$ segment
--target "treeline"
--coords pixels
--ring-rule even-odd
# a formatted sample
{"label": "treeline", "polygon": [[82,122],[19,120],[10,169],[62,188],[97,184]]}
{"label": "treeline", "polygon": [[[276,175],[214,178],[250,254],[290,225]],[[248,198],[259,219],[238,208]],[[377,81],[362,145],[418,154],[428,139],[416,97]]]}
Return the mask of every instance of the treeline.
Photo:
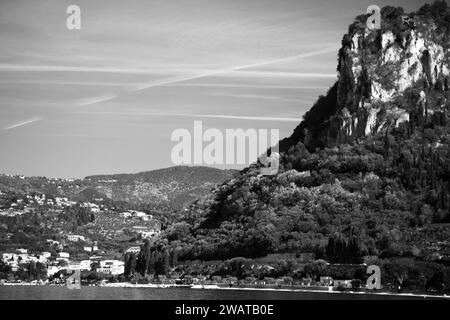
{"label": "treeline", "polygon": [[336,263],[362,263],[363,257],[368,252],[364,252],[357,237],[351,236],[347,239],[341,234],[337,234],[329,237],[328,242],[326,249],[326,256],[328,261]]}
{"label": "treeline", "polygon": [[24,264],[20,264],[18,270],[13,272],[11,267],[6,264],[2,261],[0,261],[0,279],[19,280],[28,282],[36,280],[47,280],[47,268],[45,264],[38,262],[31,262]]}
{"label": "treeline", "polygon": [[177,251],[173,249],[171,250],[168,248],[161,245],[157,246],[152,245],[151,240],[146,239],[143,244],[139,253],[126,253],[124,258],[125,266],[124,275],[127,277],[131,277],[139,274],[143,276],[157,274],[166,275],[177,263]]}

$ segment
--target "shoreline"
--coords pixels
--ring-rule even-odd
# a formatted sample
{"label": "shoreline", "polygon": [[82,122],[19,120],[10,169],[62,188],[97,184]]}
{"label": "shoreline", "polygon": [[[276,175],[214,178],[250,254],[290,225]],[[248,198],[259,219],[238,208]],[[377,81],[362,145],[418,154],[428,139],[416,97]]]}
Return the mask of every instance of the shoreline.
{"label": "shoreline", "polygon": [[[216,285],[191,285],[193,286],[166,284],[134,284],[126,282],[122,282],[120,283],[109,283],[98,285],[94,285],[94,287],[111,288],[148,289],[183,289],[204,290],[253,291],[292,292],[293,293],[297,292],[302,293],[322,293],[335,294],[358,295],[368,295],[391,296],[401,297],[418,298],[431,299],[435,298],[442,299],[450,299],[450,295],[437,295],[422,293],[398,293],[385,291],[381,292],[355,291],[342,291],[332,290],[332,287],[324,287],[324,289],[292,288],[272,288],[238,287],[223,287]],[[2,283],[0,287],[5,286],[43,286],[47,287],[50,286],[63,287],[66,285],[44,284],[22,283]]]}

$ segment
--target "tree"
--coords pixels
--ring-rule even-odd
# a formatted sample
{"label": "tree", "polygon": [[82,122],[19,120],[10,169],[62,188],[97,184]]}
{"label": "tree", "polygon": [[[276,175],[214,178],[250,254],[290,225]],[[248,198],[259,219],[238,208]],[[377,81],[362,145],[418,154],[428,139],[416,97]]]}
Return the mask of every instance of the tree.
{"label": "tree", "polygon": [[124,258],[125,262],[124,274],[125,276],[129,276],[134,274],[136,270],[137,261],[136,258],[136,254],[133,252],[129,252],[127,253],[126,253]]}
{"label": "tree", "polygon": [[313,279],[317,279],[322,275],[323,275],[325,271],[327,266],[327,262],[319,259],[311,263],[309,263],[305,265],[304,272],[307,276],[312,278]]}
{"label": "tree", "polygon": [[414,263],[413,259],[405,258],[401,258],[399,259],[393,259],[389,262],[383,265],[384,271],[383,273],[385,278],[392,281],[397,285],[398,285],[400,289],[404,287],[406,283],[410,276],[410,274],[414,267]]}

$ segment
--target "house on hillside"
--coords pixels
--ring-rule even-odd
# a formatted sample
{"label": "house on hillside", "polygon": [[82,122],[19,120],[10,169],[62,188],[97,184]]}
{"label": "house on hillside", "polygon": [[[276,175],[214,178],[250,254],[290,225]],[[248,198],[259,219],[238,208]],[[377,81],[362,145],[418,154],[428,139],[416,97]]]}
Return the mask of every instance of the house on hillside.
{"label": "house on hillside", "polygon": [[59,252],[58,254],[59,258],[69,259],[70,258],[70,254],[66,252]]}
{"label": "house on hillside", "polygon": [[72,242],[85,241],[85,237],[80,235],[67,235],[67,239]]}
{"label": "house on hillside", "polygon": [[123,274],[124,272],[124,263],[123,261],[115,260],[102,260],[101,262],[100,260],[100,265],[97,269],[96,271],[99,272],[108,274],[112,275],[116,275]]}
{"label": "house on hillside", "polygon": [[97,243],[95,240],[91,246],[84,246],[83,249],[85,252],[94,252],[98,251],[98,248]]}
{"label": "house on hillside", "polygon": [[134,217],[140,218],[148,216],[147,215],[147,214],[143,212],[136,211],[132,211]]}
{"label": "house on hillside", "polygon": [[88,260],[81,260],[80,263],[80,268],[81,270],[85,270],[90,271],[91,269],[91,265],[92,261]]}
{"label": "house on hillside", "polygon": [[132,217],[132,213],[128,212],[122,212],[118,214],[121,215],[119,216],[126,218]]}
{"label": "house on hillside", "polygon": [[160,233],[156,230],[145,226],[134,226],[133,229],[134,231],[142,236],[142,238],[150,238]]}
{"label": "house on hillside", "polygon": [[126,253],[139,253],[140,251],[140,247],[138,246],[134,246],[129,248],[126,250]]}

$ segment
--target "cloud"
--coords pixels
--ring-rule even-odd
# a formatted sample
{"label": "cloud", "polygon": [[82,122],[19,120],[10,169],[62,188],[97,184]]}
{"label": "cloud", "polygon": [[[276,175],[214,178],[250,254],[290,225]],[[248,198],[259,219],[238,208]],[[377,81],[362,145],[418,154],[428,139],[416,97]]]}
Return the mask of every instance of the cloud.
{"label": "cloud", "polygon": [[18,80],[12,79],[7,79],[5,80],[0,80],[0,84],[15,84],[44,85],[79,86],[87,86],[122,87],[126,88],[127,87],[133,87],[138,83],[122,82],[114,82],[92,81],[81,81],[59,80],[34,80],[22,79]]}
{"label": "cloud", "polygon": [[20,127],[36,122],[42,120],[42,118],[33,118],[25,121],[10,125],[11,126],[4,127],[4,130],[9,130]]}
{"label": "cloud", "polygon": [[[310,52],[300,54],[283,58],[273,59],[266,61],[232,67],[210,71],[204,71],[200,73],[196,74],[185,75],[171,78],[144,83],[138,85],[133,89],[126,91],[129,92],[136,92],[151,88],[156,87],[173,84],[186,81],[198,79],[206,77],[219,75],[251,68],[257,67],[299,59],[313,56],[325,53],[336,52],[337,48],[333,46]],[[93,99],[91,103],[85,105],[93,104],[101,102],[105,102],[113,99],[119,95],[110,97],[106,97],[103,99]],[[337,75],[333,75],[334,77]]]}
{"label": "cloud", "polygon": [[[133,74],[159,74],[163,70],[155,69],[131,68],[98,67],[63,66],[53,65],[54,66],[46,65],[22,65],[4,64],[0,64],[0,71],[19,72],[87,72],[110,73]],[[173,73],[181,72],[184,70],[173,70],[172,69]]]}

